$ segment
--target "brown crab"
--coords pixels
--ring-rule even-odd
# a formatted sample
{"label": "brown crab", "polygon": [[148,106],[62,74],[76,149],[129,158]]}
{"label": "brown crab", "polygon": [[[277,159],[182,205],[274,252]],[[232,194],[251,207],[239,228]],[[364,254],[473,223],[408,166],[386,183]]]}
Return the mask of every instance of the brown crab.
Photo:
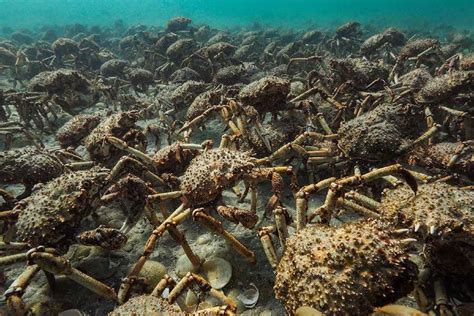
{"label": "brown crab", "polygon": [[415,147],[408,155],[408,160],[410,164],[419,165],[439,174],[444,174],[447,170],[452,176],[452,172],[456,173],[460,176],[466,176],[470,179],[474,179],[474,162],[472,159],[472,155],[474,151],[474,146],[472,141],[466,141],[462,142],[442,142],[434,144]]}
{"label": "brown crab", "polygon": [[415,59],[417,65],[427,56],[434,54],[439,57],[437,58],[443,61],[443,56],[440,50],[440,44],[438,40],[434,39],[428,39],[419,39],[408,41],[401,49],[398,55],[395,63],[390,73],[389,80],[392,80],[395,76],[397,72],[407,60]]}
{"label": "brown crab", "polygon": [[95,114],[90,115],[88,114],[80,114],[75,116],[67,122],[58,130],[56,134],[56,138],[62,147],[66,148],[70,146],[77,147],[82,140],[100,123],[100,116]]}
{"label": "brown crab", "polygon": [[45,183],[61,175],[66,170],[75,168],[82,164],[69,163],[68,158],[78,158],[68,152],[56,151],[49,151],[44,149],[27,146],[22,148],[6,151],[0,153],[0,183],[9,185],[19,183],[25,186],[24,192],[18,198],[20,199],[27,196],[31,193],[34,186],[39,183]]}
{"label": "brown crab", "polygon": [[[146,187],[141,181],[131,181],[132,187],[127,186],[128,182],[119,182],[111,188],[108,179],[109,171],[95,167],[89,170],[64,173],[58,177],[46,183],[26,198],[17,203],[12,210],[18,217],[14,225],[17,233],[18,240],[32,246],[46,245],[56,247],[66,246],[73,240],[82,220],[96,210],[102,199],[109,200],[118,196],[118,192],[131,193],[126,197],[132,199],[136,197],[136,201],[139,205],[140,197],[134,195],[131,190],[138,193],[140,186],[146,189],[141,190],[142,194],[147,194]],[[134,225],[137,213],[131,214],[136,210],[139,216],[142,209],[129,208],[130,214],[127,214],[127,220],[122,228],[122,232],[128,230],[130,225]],[[110,196],[104,197],[106,190],[110,189]]]}
{"label": "brown crab", "polygon": [[405,44],[406,40],[405,35],[401,32],[394,28],[389,28],[380,33],[376,34],[370,37],[362,43],[360,49],[362,54],[369,57],[377,53],[382,47],[386,47],[390,50],[392,48],[400,46]]}
{"label": "brown crab", "polygon": [[[122,286],[119,296],[122,301],[126,298],[135,277],[149,256],[157,240],[167,228],[169,220],[174,223],[174,227],[190,215],[209,229],[221,235],[230,242],[234,249],[246,258],[251,263],[255,263],[255,254],[222,227],[222,223],[211,216],[208,211],[215,209],[221,216],[235,223],[240,223],[246,227],[253,227],[258,219],[256,212],[256,184],[261,181],[270,180],[272,184],[272,189],[274,196],[270,199],[268,208],[272,208],[280,203],[279,198],[282,191],[283,181],[280,173],[292,174],[292,169],[288,167],[256,168],[251,157],[248,153],[228,149],[222,147],[218,149],[207,149],[192,159],[179,180],[179,191],[160,193],[149,196],[149,201],[161,201],[172,199],[181,198],[182,204],[169,216],[167,220],[159,225],[146,244],[144,254],[137,262]],[[222,200],[222,194],[224,190],[234,187],[241,179],[245,182],[247,188],[251,190],[251,207],[250,211],[225,205]],[[116,146],[133,154],[149,165],[146,173],[149,177],[155,167],[155,161],[146,155],[128,146],[121,140],[114,138],[108,140]],[[181,245],[185,250],[194,266],[199,266],[200,262],[189,248],[183,236],[179,241]],[[119,175],[120,171],[112,169],[112,175]],[[192,146],[179,144],[184,148]],[[193,147],[197,150],[202,144]],[[226,141],[221,143],[226,146]],[[172,157],[171,161],[176,158]]]}
{"label": "brown crab", "polygon": [[297,308],[303,306],[310,306],[322,312],[326,315],[340,315],[344,314],[363,315],[369,314],[376,308],[395,301],[411,292],[417,275],[417,267],[409,258],[405,251],[403,241],[398,240],[383,223],[375,220],[366,220],[353,223],[348,223],[336,228],[323,225],[311,224],[285,240],[283,255],[276,269],[276,279],[274,288],[277,298],[282,299],[288,314],[293,315]]}
{"label": "brown crab", "polygon": [[139,117],[139,113],[131,111],[129,112],[122,112],[114,114],[103,121],[84,139],[84,145],[89,153],[91,159],[104,164],[110,167],[114,165],[121,156],[120,151],[118,150],[107,142],[107,137],[113,136],[121,138],[130,145],[143,150],[147,147],[147,141],[145,136],[139,128],[135,124]]}
{"label": "brown crab", "polygon": [[472,92],[474,81],[474,71],[454,71],[443,75],[435,77],[428,81],[416,96],[416,102],[423,104],[438,104],[452,99],[458,97],[462,97],[462,93],[467,93]]}
{"label": "brown crab", "polygon": [[180,17],[182,16],[178,17],[175,17],[171,19],[167,22],[166,31],[169,32],[173,32],[182,31],[188,29],[189,25],[190,23],[191,25],[192,20],[186,17]]}
{"label": "brown crab", "polygon": [[286,109],[286,99],[290,91],[290,81],[274,76],[268,76],[251,83],[242,88],[237,98],[246,106],[252,106],[262,115],[268,112],[275,114],[275,113]]}

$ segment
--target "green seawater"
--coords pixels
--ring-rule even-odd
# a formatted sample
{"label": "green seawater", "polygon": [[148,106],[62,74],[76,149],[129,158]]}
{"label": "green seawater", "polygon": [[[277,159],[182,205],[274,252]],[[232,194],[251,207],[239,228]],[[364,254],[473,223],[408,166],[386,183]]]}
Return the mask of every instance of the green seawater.
{"label": "green seawater", "polygon": [[256,23],[266,26],[291,28],[318,27],[332,27],[348,20],[355,20],[367,24],[419,29],[426,27],[438,27],[474,30],[474,0],[340,0],[181,0],[11,0],[0,0],[0,27],[21,28],[35,27],[47,25],[61,25],[77,23],[92,25],[106,25],[120,19],[129,24],[163,25],[165,21],[174,16],[183,15],[191,18],[197,23],[205,23],[215,27],[228,28]]}

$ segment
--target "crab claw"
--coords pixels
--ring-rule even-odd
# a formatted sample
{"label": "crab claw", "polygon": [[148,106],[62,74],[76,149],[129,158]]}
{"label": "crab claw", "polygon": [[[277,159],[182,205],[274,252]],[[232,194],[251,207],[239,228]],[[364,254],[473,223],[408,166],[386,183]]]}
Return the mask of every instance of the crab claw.
{"label": "crab claw", "polygon": [[77,240],[84,245],[98,246],[105,249],[110,250],[116,250],[121,248],[127,241],[127,237],[123,233],[118,230],[113,228],[109,228],[102,225],[95,229],[83,232],[77,236]]}

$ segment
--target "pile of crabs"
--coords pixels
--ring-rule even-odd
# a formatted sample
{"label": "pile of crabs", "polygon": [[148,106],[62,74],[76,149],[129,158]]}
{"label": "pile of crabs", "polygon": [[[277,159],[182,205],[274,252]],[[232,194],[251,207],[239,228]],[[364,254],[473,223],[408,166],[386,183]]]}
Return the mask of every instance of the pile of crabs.
{"label": "pile of crabs", "polygon": [[[474,34],[450,29],[422,30],[383,29],[350,21],[334,30],[286,30],[259,27],[220,31],[179,16],[162,27],[139,25],[128,27],[120,21],[109,27],[76,25],[17,31],[4,29],[0,49],[0,284],[4,299],[0,304],[0,315],[56,314],[67,307],[82,310],[82,316],[94,311],[80,304],[63,304],[55,298],[64,287],[63,278],[86,290],[87,300],[107,307],[97,314],[123,315],[174,314],[210,315],[259,314],[259,305],[273,305],[273,315],[473,315],[474,297]],[[266,271],[271,280],[253,279],[255,289],[271,289],[259,297],[235,298],[225,286],[216,287],[199,272],[208,259],[201,255],[195,236],[211,233],[210,238],[225,240],[230,264],[240,270],[233,283],[237,284],[256,271]],[[70,251],[79,243],[108,256],[125,249],[130,255],[119,275],[96,277]],[[179,245],[191,268],[178,281],[172,268],[150,287],[150,281],[141,272],[157,251],[173,256],[170,244]],[[42,302],[28,301],[30,284],[49,289]],[[187,290],[201,292],[192,307],[182,299]]]}

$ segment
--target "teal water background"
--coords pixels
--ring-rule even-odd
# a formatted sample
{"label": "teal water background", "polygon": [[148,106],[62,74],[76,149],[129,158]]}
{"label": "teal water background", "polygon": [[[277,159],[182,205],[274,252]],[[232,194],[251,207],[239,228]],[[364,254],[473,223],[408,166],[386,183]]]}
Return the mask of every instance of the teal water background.
{"label": "teal water background", "polygon": [[169,18],[179,15],[188,16],[198,23],[203,23],[222,28],[250,24],[256,22],[266,25],[298,28],[307,26],[328,27],[351,20],[374,24],[416,28],[441,25],[474,30],[474,0],[351,0],[234,0],[38,0],[0,0],[0,27],[8,26],[14,28],[81,23],[91,25],[104,25],[112,23],[119,18],[129,24],[140,23],[154,25],[163,25]]}

